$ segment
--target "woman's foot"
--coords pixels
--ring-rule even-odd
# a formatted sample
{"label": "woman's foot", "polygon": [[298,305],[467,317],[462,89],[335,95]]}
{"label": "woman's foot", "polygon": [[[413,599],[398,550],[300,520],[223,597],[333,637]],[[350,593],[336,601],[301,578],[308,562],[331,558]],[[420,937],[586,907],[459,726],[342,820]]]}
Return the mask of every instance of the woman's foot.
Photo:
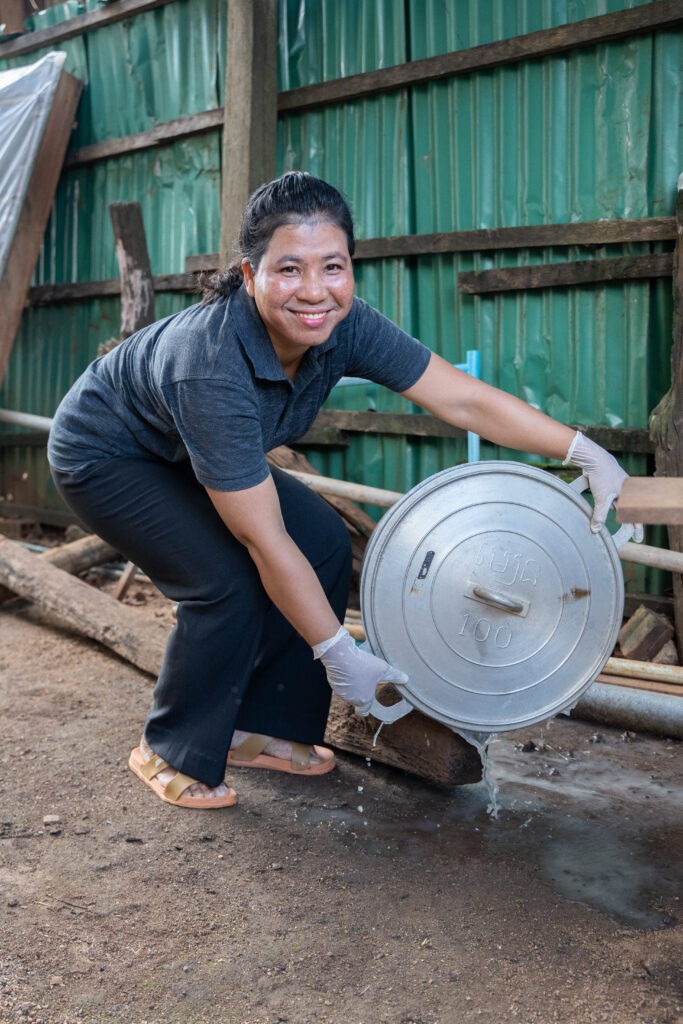
{"label": "woman's foot", "polygon": [[[285,740],[275,738],[271,738],[261,752],[272,757],[285,760],[291,760],[292,752],[292,742]],[[240,745],[247,739],[255,734],[245,731],[236,729],[233,734],[230,748],[231,750]],[[310,764],[320,764],[321,760],[316,753],[316,746],[310,745]]]}
{"label": "woman's foot", "polygon": [[333,752],[325,747],[294,742],[236,729],[232,738],[227,764],[242,767],[257,767],[303,775],[319,775],[334,769],[335,761]]}
{"label": "woman's foot", "polygon": [[[183,797],[216,798],[226,797],[231,791],[227,785],[223,783],[216,788],[212,788],[201,782],[195,782],[183,791]],[[156,777],[162,786],[166,786],[178,773],[176,769],[170,766],[159,773]],[[140,749],[145,760],[153,757],[155,753],[151,748],[143,736],[140,742]]]}

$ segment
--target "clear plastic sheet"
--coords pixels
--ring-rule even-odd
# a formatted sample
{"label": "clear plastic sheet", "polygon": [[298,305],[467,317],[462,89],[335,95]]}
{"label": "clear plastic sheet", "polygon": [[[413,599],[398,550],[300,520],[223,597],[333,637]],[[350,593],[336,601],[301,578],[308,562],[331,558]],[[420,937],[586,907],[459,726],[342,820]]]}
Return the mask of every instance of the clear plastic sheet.
{"label": "clear plastic sheet", "polygon": [[65,59],[65,53],[52,51],[34,64],[0,72],[0,275],[3,273],[42,137],[56,87]]}

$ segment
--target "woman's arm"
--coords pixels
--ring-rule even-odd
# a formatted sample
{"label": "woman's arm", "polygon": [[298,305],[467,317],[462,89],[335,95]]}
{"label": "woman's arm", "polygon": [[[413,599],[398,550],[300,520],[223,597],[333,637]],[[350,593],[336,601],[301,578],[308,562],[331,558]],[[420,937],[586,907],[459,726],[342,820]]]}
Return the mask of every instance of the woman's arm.
{"label": "woman's arm", "polygon": [[346,630],[340,624],[311,565],[288,534],[282,519],[278,495],[272,478],[268,477],[263,483],[243,491],[227,492],[206,489],[224,523],[236,539],[245,545],[256,566],[265,590],[277,608],[311,646],[315,657],[320,659],[326,670],[328,682],[336,694],[354,705],[360,715],[368,714],[378,681],[407,682],[408,677],[371,653],[359,649]]}
{"label": "woman's arm", "polygon": [[416,383],[402,395],[446,422],[473,432],[499,445],[561,460],[565,458],[576,431],[554,420],[517,398],[476,379],[454,367],[438,355],[433,353],[426,370]]}
{"label": "woman's arm", "polygon": [[311,565],[286,531],[274,482],[270,476],[264,482],[245,490],[230,492],[207,489],[209,496],[226,526],[237,540],[246,547],[255,564],[267,594],[286,618],[311,646],[319,643],[333,636],[339,628],[340,624]]}

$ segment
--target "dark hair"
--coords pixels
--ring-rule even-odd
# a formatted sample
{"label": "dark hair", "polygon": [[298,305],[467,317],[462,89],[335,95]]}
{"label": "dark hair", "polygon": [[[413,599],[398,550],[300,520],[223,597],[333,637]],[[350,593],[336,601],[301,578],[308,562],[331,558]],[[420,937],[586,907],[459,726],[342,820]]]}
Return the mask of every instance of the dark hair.
{"label": "dark hair", "polygon": [[240,286],[243,280],[241,261],[249,261],[256,270],[277,228],[297,221],[322,220],[331,222],[345,233],[350,256],[354,256],[355,244],[352,217],[346,200],[336,188],[306,172],[292,171],[257,188],[249,199],[242,218],[239,240],[240,262],[234,263],[224,271],[199,276],[199,284],[203,292],[203,302],[213,303],[222,297],[227,297]]}

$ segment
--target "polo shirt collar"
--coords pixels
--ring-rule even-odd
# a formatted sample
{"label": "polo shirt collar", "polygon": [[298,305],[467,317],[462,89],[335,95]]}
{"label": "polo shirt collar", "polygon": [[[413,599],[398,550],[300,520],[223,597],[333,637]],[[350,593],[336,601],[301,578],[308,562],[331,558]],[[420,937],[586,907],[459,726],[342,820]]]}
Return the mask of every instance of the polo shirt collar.
{"label": "polo shirt collar", "polygon": [[[230,296],[230,311],[244,350],[251,363],[256,377],[260,379],[292,383],[283,370],[265,326],[258,312],[254,299],[249,296],[244,285]],[[317,373],[321,356],[336,346],[339,324],[332,332],[329,338],[321,345],[308,349],[297,373],[297,381],[301,375],[305,379]]]}

